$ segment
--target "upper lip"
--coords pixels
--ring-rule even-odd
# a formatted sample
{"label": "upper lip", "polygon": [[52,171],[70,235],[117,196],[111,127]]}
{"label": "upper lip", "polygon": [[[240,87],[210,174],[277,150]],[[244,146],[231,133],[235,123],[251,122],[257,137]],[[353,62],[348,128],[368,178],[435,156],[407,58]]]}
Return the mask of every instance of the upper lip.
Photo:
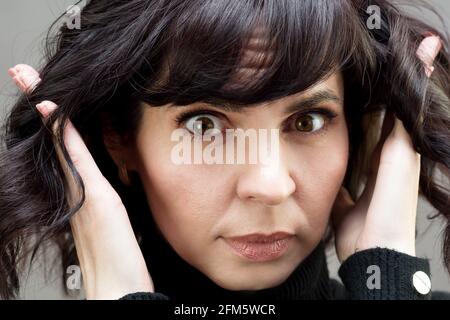
{"label": "upper lip", "polygon": [[293,234],[292,233],[284,232],[275,232],[270,234],[256,233],[249,234],[240,236],[228,237],[228,239],[233,241],[254,242],[271,242],[287,238],[293,236]]}

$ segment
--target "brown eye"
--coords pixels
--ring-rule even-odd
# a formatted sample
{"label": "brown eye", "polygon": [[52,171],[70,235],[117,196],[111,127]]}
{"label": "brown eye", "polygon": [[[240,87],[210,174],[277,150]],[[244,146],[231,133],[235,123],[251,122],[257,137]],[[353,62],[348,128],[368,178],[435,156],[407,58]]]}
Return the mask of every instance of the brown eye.
{"label": "brown eye", "polygon": [[194,132],[202,135],[209,129],[213,129],[214,127],[214,122],[210,119],[207,117],[199,117],[194,123]]}
{"label": "brown eye", "polygon": [[208,131],[206,130],[211,130],[216,129],[220,132],[222,130],[222,126],[219,119],[217,117],[210,115],[200,115],[189,118],[186,122],[186,125],[185,125],[188,130],[195,135],[199,135],[203,136]]}
{"label": "brown eye", "polygon": [[296,118],[295,123],[295,129],[301,132],[311,133],[320,130],[323,126],[325,122],[324,118],[321,114],[312,113],[308,114],[302,115]]}

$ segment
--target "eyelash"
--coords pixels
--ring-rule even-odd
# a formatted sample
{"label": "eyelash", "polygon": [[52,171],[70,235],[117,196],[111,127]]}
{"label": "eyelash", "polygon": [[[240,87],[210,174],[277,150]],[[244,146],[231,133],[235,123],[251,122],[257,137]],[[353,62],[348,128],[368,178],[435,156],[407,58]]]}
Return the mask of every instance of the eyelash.
{"label": "eyelash", "polygon": [[[333,119],[339,115],[330,109],[321,107],[322,108],[313,108],[293,114],[286,120],[290,123],[285,127],[292,127],[294,121],[298,118],[305,115],[312,114],[317,114],[321,115],[325,117],[325,122],[322,128],[316,131],[308,133],[303,133],[298,130],[298,134],[305,136],[319,135],[324,134]],[[220,118],[224,118],[223,114],[207,109],[202,109],[198,110],[194,110],[188,111],[183,112],[176,116],[175,121],[177,126],[180,126],[188,120],[193,117],[201,115],[211,115]]]}
{"label": "eyelash", "polygon": [[287,121],[290,123],[286,126],[289,128],[293,126],[294,121],[296,121],[299,117],[304,116],[309,114],[313,114],[320,115],[324,117],[324,124],[322,128],[316,131],[312,132],[303,132],[297,131],[297,133],[303,136],[318,136],[324,134],[328,129],[333,119],[339,115],[337,113],[327,108],[321,107],[319,108],[313,108],[298,112],[289,117]]}
{"label": "eyelash", "polygon": [[175,121],[178,126],[181,125],[189,119],[195,116],[204,115],[211,115],[219,118],[223,118],[220,113],[212,111],[212,110],[205,109],[201,109],[199,110],[195,110],[187,111],[183,112],[176,116]]}

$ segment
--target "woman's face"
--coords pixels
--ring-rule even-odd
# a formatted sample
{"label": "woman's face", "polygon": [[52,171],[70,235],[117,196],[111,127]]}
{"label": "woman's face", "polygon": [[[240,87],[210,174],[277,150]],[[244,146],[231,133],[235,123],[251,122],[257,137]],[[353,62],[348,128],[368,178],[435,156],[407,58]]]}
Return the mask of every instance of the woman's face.
{"label": "woman's face", "polygon": [[[312,251],[324,235],[333,203],[343,181],[348,161],[348,135],[343,106],[343,80],[339,72],[307,91],[238,111],[202,104],[183,106],[144,107],[143,117],[138,130],[133,158],[128,164],[128,168],[139,172],[155,221],[168,242],[183,259],[203,273],[221,287],[231,290],[257,290],[275,286],[283,282]],[[235,129],[278,129],[279,148],[277,154],[269,161],[251,163],[247,158],[245,163],[199,164],[176,163],[173,156],[173,149],[180,144],[180,140],[173,141],[172,134],[177,128],[185,128],[183,137],[191,141],[191,132],[201,132],[193,121],[200,121],[200,128]],[[182,120],[179,124],[176,119],[185,111],[206,110]],[[281,231],[276,238],[263,237],[233,238],[252,234],[269,235]],[[321,110],[327,110],[336,117],[330,118]],[[212,142],[203,142],[202,151]],[[224,137],[223,145],[233,140]]]}

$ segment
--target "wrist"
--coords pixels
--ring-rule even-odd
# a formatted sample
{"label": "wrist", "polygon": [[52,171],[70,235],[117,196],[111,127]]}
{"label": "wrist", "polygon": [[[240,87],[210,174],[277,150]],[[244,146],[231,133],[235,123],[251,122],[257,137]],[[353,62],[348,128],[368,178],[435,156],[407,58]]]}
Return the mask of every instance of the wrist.
{"label": "wrist", "polygon": [[369,249],[380,248],[384,248],[392,250],[412,256],[416,257],[415,237],[405,236],[398,237],[374,237],[366,238],[359,242],[355,248],[355,252]]}

